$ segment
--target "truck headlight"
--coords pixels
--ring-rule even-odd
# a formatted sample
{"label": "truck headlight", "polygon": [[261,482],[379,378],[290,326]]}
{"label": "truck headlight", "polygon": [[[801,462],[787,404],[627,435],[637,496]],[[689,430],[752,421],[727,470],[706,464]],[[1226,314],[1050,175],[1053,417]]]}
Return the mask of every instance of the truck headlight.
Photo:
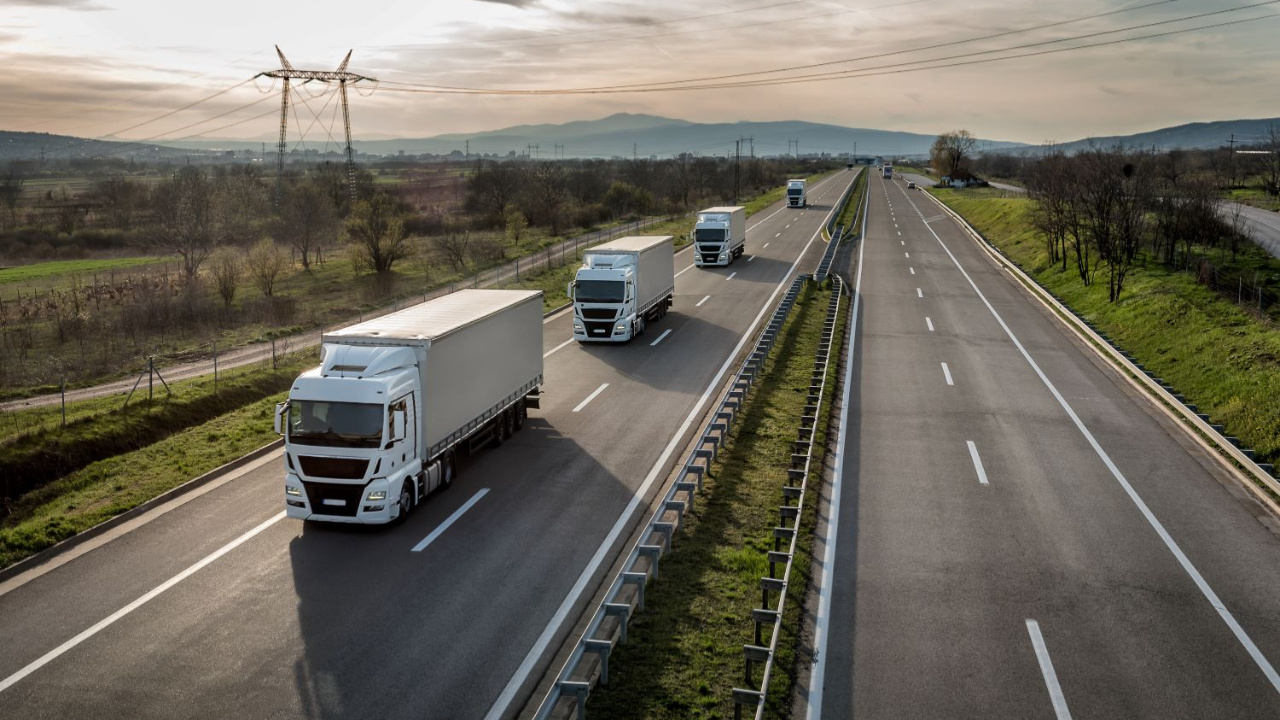
{"label": "truck headlight", "polygon": [[368,493],[366,500],[371,502],[384,501],[387,496],[387,490],[376,490]]}
{"label": "truck headlight", "polygon": [[627,327],[626,323],[618,323],[615,328],[615,332],[621,333],[626,331]]}
{"label": "truck headlight", "polygon": [[300,488],[290,485],[286,485],[285,488],[286,495],[298,497],[302,496],[302,492]]}
{"label": "truck headlight", "polygon": [[727,254],[725,253],[720,253],[719,258],[721,260],[725,260],[727,256]]}

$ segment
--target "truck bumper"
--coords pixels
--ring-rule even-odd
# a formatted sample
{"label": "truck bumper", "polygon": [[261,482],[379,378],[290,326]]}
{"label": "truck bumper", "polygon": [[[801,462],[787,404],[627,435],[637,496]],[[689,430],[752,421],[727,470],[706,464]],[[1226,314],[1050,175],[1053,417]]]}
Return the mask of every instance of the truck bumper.
{"label": "truck bumper", "polygon": [[618,331],[615,325],[623,323],[615,323],[610,334],[589,334],[585,328],[581,329],[575,327],[573,334],[573,338],[580,343],[589,342],[604,342],[619,343],[629,341],[632,337],[632,333],[634,328],[632,322],[625,322],[625,327],[623,331]]}
{"label": "truck bumper", "polygon": [[[353,524],[386,524],[399,516],[399,508],[396,502],[398,491],[392,493],[385,480],[374,480],[369,484],[351,485],[353,492],[343,499],[341,505],[333,505],[334,509],[327,511],[328,505],[323,504],[333,500],[317,500],[309,491],[307,482],[300,482],[291,476],[286,485],[302,486],[303,490],[301,496],[285,494],[287,517],[304,520]],[[370,501],[365,498],[370,489],[386,488],[387,496],[384,500]]]}

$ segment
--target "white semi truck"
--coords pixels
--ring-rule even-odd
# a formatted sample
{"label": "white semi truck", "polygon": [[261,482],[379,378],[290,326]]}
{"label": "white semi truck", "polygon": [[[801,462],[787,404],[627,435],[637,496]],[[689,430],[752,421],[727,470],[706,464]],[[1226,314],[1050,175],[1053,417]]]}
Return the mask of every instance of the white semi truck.
{"label": "white semi truck", "polygon": [[663,317],[673,302],[674,288],[674,248],[672,235],[625,237],[599,245],[585,252],[582,266],[566,290],[574,307],[573,338],[580,341],[626,342],[643,333],[647,323]]}
{"label": "white semi truck", "polygon": [[789,207],[806,207],[807,203],[806,196],[806,180],[802,179],[792,179],[788,181],[786,192]]}
{"label": "white semi truck", "polygon": [[405,518],[432,490],[449,486],[456,477],[458,454],[505,441],[523,426],[528,408],[537,408],[543,375],[541,291],[468,289],[323,335],[321,364],[295,379],[287,401],[276,406],[276,431],[285,438],[285,502],[288,517],[347,523],[379,524]]}
{"label": "white semi truck", "polygon": [[744,253],[746,238],[746,213],[743,206],[710,207],[699,212],[693,231],[694,249],[694,261],[696,266],[727,266]]}

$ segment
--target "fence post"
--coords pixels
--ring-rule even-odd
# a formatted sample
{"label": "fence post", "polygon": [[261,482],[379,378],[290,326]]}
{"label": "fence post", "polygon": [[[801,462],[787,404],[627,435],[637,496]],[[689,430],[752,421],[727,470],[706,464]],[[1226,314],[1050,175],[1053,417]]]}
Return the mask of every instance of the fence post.
{"label": "fence post", "polygon": [[63,430],[65,430],[66,422],[66,409],[65,388],[66,382],[65,377],[63,377],[60,384],[61,404],[61,426]]}
{"label": "fence post", "polygon": [[518,284],[519,280],[519,260],[518,256],[515,261],[515,280]]}
{"label": "fence post", "polygon": [[276,346],[275,338],[271,338],[271,358],[272,370],[276,369],[277,365]]}
{"label": "fence post", "polygon": [[1241,275],[1238,279],[1238,296],[1237,303],[1242,304],[1243,277]]}
{"label": "fence post", "polygon": [[212,342],[213,365],[214,387],[214,391],[215,397],[218,393],[218,359],[216,342]]}
{"label": "fence post", "polygon": [[154,365],[154,356],[148,356],[148,404],[151,403],[153,396],[153,387]]}

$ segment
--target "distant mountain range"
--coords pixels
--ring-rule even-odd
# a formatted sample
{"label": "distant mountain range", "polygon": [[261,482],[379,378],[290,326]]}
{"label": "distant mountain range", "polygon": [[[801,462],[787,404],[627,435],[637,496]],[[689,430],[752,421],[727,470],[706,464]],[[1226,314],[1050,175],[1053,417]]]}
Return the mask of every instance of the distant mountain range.
{"label": "distant mountain range", "polygon": [[[538,157],[667,157],[684,152],[706,155],[732,154],[735,141],[743,137],[742,154],[781,155],[795,150],[791,142],[798,139],[800,154],[826,153],[841,155],[856,151],[859,155],[886,156],[926,156],[935,135],[851,127],[802,121],[699,123],[644,114],[619,113],[604,118],[556,124],[520,125],[492,131],[438,135],[430,137],[355,141],[358,153],[380,155],[461,153],[469,146],[470,154],[501,155],[531,153]],[[171,157],[196,152],[262,150],[262,141],[206,140],[160,144],[94,140],[46,134],[0,131],[0,160],[40,158],[42,150],[50,158],[108,156]],[[1260,142],[1271,123],[1280,126],[1280,118],[1194,123],[1131,135],[1089,138],[1056,146],[1073,152],[1094,145],[1171,148],[1211,148],[1224,146],[1232,135],[1244,144]],[[1041,147],[1008,141],[980,140],[980,149],[1033,153]]]}

